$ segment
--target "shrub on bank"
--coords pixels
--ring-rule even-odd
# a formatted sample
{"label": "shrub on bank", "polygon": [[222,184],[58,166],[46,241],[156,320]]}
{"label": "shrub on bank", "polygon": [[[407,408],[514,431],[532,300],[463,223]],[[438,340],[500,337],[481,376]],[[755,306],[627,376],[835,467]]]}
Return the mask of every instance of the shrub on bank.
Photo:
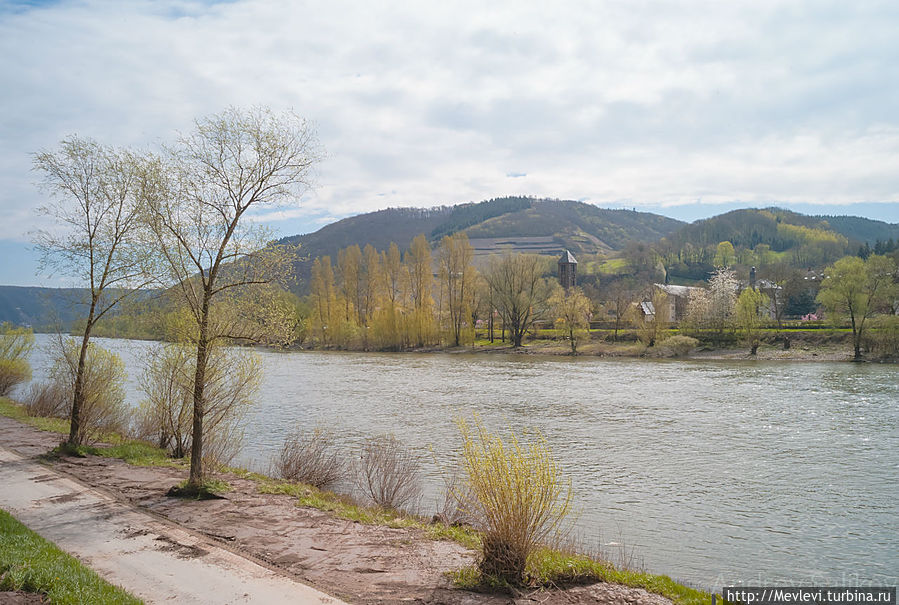
{"label": "shrub on bank", "polygon": [[544,438],[538,433],[530,443],[522,443],[512,431],[506,441],[498,435],[490,434],[477,418],[472,426],[462,419],[458,423],[463,443],[463,464],[466,482],[472,497],[466,502],[482,531],[482,549],[479,568],[482,575],[512,584],[524,583],[529,560],[540,546],[557,538],[570,508],[572,495],[570,480],[563,477],[561,470]]}
{"label": "shrub on bank", "polygon": [[7,396],[15,386],[26,382],[31,379],[31,368],[27,360],[29,354],[33,346],[34,338],[32,331],[26,328],[16,328],[12,324],[4,322],[0,326],[0,396]]}
{"label": "shrub on bank", "polygon": [[899,317],[895,316],[885,316],[876,318],[866,332],[863,341],[863,346],[865,351],[880,359],[899,359]]}
{"label": "shrub on bank", "polygon": [[679,357],[686,356],[699,345],[699,341],[695,338],[682,335],[673,335],[663,340],[656,345],[657,353],[663,357]]}
{"label": "shrub on bank", "polygon": [[357,470],[357,485],[366,497],[378,506],[389,509],[399,510],[420,498],[422,492],[421,477],[421,463],[417,456],[407,448],[393,435],[368,438],[363,444]]}
{"label": "shrub on bank", "polygon": [[[96,441],[102,433],[125,433],[130,421],[130,412],[125,403],[125,386],[126,374],[123,362],[119,356],[91,342],[86,353],[83,377],[83,397],[79,443],[91,443]],[[72,338],[59,342],[55,361],[50,373],[51,385],[46,395],[61,396],[66,401],[65,418],[70,416],[81,345]]]}
{"label": "shrub on bank", "polygon": [[274,475],[289,481],[307,484],[321,489],[333,485],[345,477],[347,473],[346,463],[338,449],[334,446],[333,435],[321,429],[316,429],[310,432],[295,431],[288,436],[273,464]]}
{"label": "shrub on bank", "polygon": [[[168,450],[175,459],[187,456],[191,449],[193,425],[193,395],[195,368],[195,353],[185,344],[166,344],[152,351],[141,379],[141,387],[147,398],[140,406],[135,425],[135,436],[151,441]],[[203,455],[205,464],[212,468],[219,468],[230,463],[241,447],[243,437],[240,424],[250,406],[261,380],[261,366],[258,357],[216,345],[210,349],[205,375],[204,394],[205,405]]]}
{"label": "shrub on bank", "polygon": [[31,384],[21,400],[22,405],[30,416],[43,417],[68,418],[69,413],[72,403],[68,389],[59,381],[50,381]]}

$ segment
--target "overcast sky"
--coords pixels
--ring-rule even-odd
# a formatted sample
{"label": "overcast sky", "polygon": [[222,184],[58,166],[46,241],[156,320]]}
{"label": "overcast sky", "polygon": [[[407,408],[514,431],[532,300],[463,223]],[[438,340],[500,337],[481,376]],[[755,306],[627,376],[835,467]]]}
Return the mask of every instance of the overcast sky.
{"label": "overcast sky", "polygon": [[26,233],[38,225],[33,209],[41,203],[29,155],[75,132],[114,145],[155,145],[189,129],[192,119],[234,105],[265,104],[277,109],[291,108],[313,122],[329,157],[320,165],[316,190],[274,218],[270,226],[281,235],[309,232],[337,218],[391,206],[434,206],[518,194],[582,200],[602,206],[647,209],[690,220],[733,206],[791,205],[801,211],[853,213],[899,223],[899,1],[813,1],[577,2],[355,2],[249,1],[217,3],[177,1],[0,2],[0,251],[0,284],[38,284]]}

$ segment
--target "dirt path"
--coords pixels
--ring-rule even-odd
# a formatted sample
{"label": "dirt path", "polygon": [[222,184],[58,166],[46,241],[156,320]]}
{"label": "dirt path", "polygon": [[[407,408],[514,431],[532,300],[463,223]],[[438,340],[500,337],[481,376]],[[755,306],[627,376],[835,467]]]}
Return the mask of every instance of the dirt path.
{"label": "dirt path", "polygon": [[[604,584],[541,592],[512,599],[507,596],[478,594],[454,589],[443,573],[474,562],[476,554],[453,542],[429,540],[420,530],[365,525],[341,519],[316,509],[297,506],[295,497],[259,493],[255,483],[230,474],[222,477],[233,487],[224,500],[192,501],[165,497],[166,489],[186,478],[186,471],[169,468],[131,466],[120,460],[96,457],[59,459],[48,466],[29,459],[45,453],[60,441],[59,435],[42,432],[0,415],[0,446],[16,451],[21,461],[0,461],[0,485],[6,486],[5,470],[10,463],[38,465],[41,474],[53,476],[57,471],[84,490],[86,485],[106,499],[118,502],[132,511],[139,511],[148,522],[129,522],[130,533],[158,549],[167,548],[180,562],[204,560],[208,555],[196,558],[197,549],[217,548],[244,557],[351,603],[445,603],[449,605],[485,605],[545,603],[629,603],[637,605],[670,605],[670,601],[642,590]],[[150,523],[175,524],[183,531],[170,541],[156,539],[156,526]],[[36,509],[33,518],[20,520],[47,537],[40,526],[50,524],[46,511]],[[87,509],[83,500],[72,500],[72,505]],[[0,507],[5,507],[6,491],[0,497]],[[87,563],[101,571],[88,554]]]}

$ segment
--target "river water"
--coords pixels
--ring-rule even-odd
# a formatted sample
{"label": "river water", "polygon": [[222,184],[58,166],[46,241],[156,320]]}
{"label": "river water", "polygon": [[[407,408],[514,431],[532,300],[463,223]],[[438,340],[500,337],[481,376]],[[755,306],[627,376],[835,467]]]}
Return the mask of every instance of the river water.
{"label": "river water", "polygon": [[[392,432],[425,458],[427,490],[421,507],[433,512],[445,465],[434,463],[457,454],[460,439],[453,419],[478,414],[489,428],[527,427],[541,430],[572,480],[578,513],[574,535],[580,543],[641,564],[648,570],[707,588],[733,584],[892,585],[899,583],[899,371],[892,365],[815,362],[811,363],[624,360],[484,354],[397,354],[258,351],[266,374],[257,403],[247,419],[245,445],[238,462],[263,471],[294,426],[329,428],[350,453],[366,436]],[[138,402],[137,379],[149,342],[97,339],[99,343],[121,354],[129,370],[129,398]],[[40,345],[32,356],[36,379],[47,373],[47,357]],[[50,337],[38,336],[38,345],[48,344]]]}

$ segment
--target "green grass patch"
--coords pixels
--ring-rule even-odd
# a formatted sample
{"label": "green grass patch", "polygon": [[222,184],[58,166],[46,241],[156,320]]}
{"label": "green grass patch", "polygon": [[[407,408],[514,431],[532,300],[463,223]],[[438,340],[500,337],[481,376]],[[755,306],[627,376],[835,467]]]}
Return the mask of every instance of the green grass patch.
{"label": "green grass patch", "polygon": [[0,590],[18,590],[46,595],[50,602],[59,605],[90,603],[117,604],[141,604],[140,600],[130,595],[122,589],[109,584],[74,558],[23,525],[5,511],[0,510]]}
{"label": "green grass patch", "polygon": [[[164,466],[180,468],[185,467],[186,461],[170,458],[165,450],[143,441],[134,440],[115,433],[105,433],[101,437],[104,442],[111,445],[73,447],[65,445],[59,446],[50,452],[51,456],[67,455],[80,457],[95,456],[121,459],[130,464],[137,466]],[[70,421],[58,418],[29,416],[23,406],[17,404],[6,398],[0,398],[0,414],[41,430],[68,435]]]}
{"label": "green grass patch", "polygon": [[65,434],[69,434],[69,421],[57,418],[39,417],[35,417],[29,416],[23,406],[17,404],[7,398],[0,398],[0,415],[11,418],[44,431]]}
{"label": "green grass patch", "polygon": [[84,457],[93,456],[120,459],[131,465],[140,466],[158,466],[178,468],[186,467],[186,461],[182,459],[173,459],[169,457],[166,451],[142,441],[130,440],[131,441],[121,440],[120,444],[107,446],[71,446],[65,443],[58,446],[49,452],[49,457],[67,456]]}
{"label": "green grass patch", "polygon": [[[669,577],[638,571],[617,569],[611,563],[584,556],[546,548],[535,553],[528,562],[527,577],[528,586],[533,588],[548,587],[560,587],[605,582],[640,588],[668,598],[678,605],[708,605],[711,601],[711,594],[682,585]],[[506,591],[512,588],[505,581],[491,577],[486,577],[473,565],[448,574],[456,587],[476,591]]]}
{"label": "green grass patch", "polygon": [[173,487],[167,492],[167,496],[188,499],[201,500],[222,499],[221,494],[231,491],[231,486],[225,481],[213,478],[209,478],[198,485],[191,485],[189,480],[185,480]]}
{"label": "green grass patch", "polygon": [[454,541],[468,548],[477,548],[481,542],[477,534],[471,527],[429,522],[422,518],[398,511],[382,508],[361,506],[352,501],[349,497],[318,489],[308,485],[276,481],[266,477],[258,487],[260,493],[289,495],[297,498],[297,506],[304,506],[328,512],[339,518],[349,520],[368,525],[376,525],[394,528],[409,528],[422,530],[430,539]]}

